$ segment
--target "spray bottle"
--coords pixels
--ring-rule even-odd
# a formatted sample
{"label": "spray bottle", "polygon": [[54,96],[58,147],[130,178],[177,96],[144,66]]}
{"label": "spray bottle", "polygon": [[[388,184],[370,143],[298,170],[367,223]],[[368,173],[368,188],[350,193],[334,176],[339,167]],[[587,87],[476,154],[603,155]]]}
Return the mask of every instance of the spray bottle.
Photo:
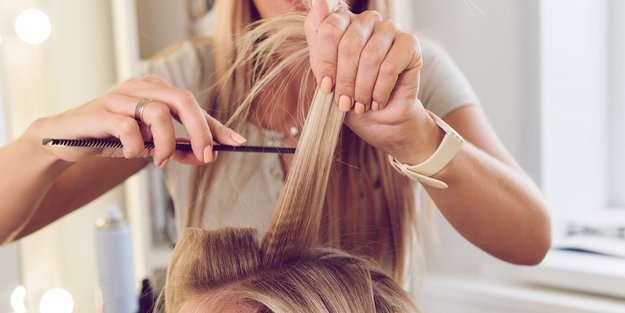
{"label": "spray bottle", "polygon": [[119,207],[115,205],[111,205],[107,210],[106,216],[98,219],[96,222],[96,238],[97,260],[99,282],[104,310],[104,313],[134,313],[138,311],[138,302],[135,290],[135,282],[134,267],[132,251],[132,240],[130,228]]}

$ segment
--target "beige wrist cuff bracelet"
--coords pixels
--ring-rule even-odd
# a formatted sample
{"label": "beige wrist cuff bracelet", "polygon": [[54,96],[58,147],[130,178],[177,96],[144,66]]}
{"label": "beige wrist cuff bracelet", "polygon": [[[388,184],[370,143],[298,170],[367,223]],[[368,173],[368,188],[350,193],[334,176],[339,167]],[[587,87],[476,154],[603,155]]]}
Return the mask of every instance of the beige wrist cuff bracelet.
{"label": "beige wrist cuff bracelet", "polygon": [[390,163],[397,171],[410,178],[423,184],[436,188],[446,188],[449,186],[442,181],[435,179],[431,177],[442,170],[453,158],[461,149],[464,139],[452,128],[440,118],[428,110],[428,112],[440,128],[446,133],[441,143],[434,153],[427,160],[415,165],[408,165],[400,162],[390,155],[388,157]]}

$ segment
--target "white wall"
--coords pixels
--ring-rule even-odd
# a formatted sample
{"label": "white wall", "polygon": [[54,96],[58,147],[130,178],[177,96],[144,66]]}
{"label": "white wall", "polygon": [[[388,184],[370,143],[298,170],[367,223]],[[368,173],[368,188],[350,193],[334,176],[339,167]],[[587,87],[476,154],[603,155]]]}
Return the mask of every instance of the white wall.
{"label": "white wall", "polygon": [[606,121],[607,114],[608,90],[608,0],[543,0],[541,7],[542,23],[543,21],[541,49],[543,56],[542,81],[543,91],[541,118],[543,123],[550,126],[543,132],[542,156],[544,167],[543,189],[548,203],[557,219],[561,216],[570,216],[575,212],[587,212],[598,209],[607,205],[608,186],[605,178],[608,170],[607,160],[608,130]]}
{"label": "white wall", "polygon": [[611,52],[610,58],[612,75],[609,80],[612,82],[612,91],[610,100],[613,105],[612,109],[609,113],[613,118],[612,129],[610,129],[609,134],[613,143],[613,150],[609,164],[613,166],[613,170],[616,174],[612,176],[612,180],[608,183],[610,190],[609,196],[612,202],[608,205],[625,207],[625,161],[625,145],[617,143],[622,143],[625,136],[625,124],[619,121],[625,121],[625,88],[622,87],[625,83],[625,49],[625,19],[617,17],[625,17],[625,1],[619,0],[612,0],[609,8],[612,15],[612,35],[616,38],[622,38],[618,42],[614,40],[610,50]]}
{"label": "white wall", "polygon": [[[538,117],[540,96],[539,71],[540,73],[538,25],[539,17],[538,0],[472,0],[476,7],[466,0],[416,0],[414,22],[417,30],[445,47],[471,83],[496,131],[510,152],[535,179],[540,179],[540,161],[538,156],[540,145],[540,126]],[[430,252],[429,266],[432,270],[466,275],[478,273],[485,260],[492,259],[461,237],[439,214],[438,225],[440,236],[440,247]]]}

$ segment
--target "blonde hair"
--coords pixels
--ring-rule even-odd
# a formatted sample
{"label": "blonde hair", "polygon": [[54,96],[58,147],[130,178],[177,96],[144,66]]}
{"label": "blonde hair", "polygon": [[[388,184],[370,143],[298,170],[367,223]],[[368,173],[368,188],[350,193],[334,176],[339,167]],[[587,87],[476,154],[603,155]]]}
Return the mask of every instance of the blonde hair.
{"label": "blonde hair", "polygon": [[[165,312],[177,312],[195,299],[199,310],[220,312],[235,305],[247,307],[258,312],[421,312],[414,300],[373,260],[327,246],[329,237],[319,233],[328,228],[328,202],[326,192],[331,184],[330,176],[336,174],[335,155],[343,128],[344,114],[333,103],[333,94],[326,94],[317,90],[312,100],[293,162],[266,234],[259,243],[255,229],[228,228],[212,231],[191,227],[184,230],[176,246],[168,271],[163,293]],[[304,78],[311,77],[305,38],[303,34],[304,16],[299,13],[254,23],[251,29],[241,34],[236,49],[236,57],[219,81],[216,90],[225,90],[232,82],[232,77],[242,74],[248,75],[250,85],[238,94],[241,105],[231,112],[228,124],[243,125],[253,101],[266,89],[292,68],[306,68]],[[303,79],[302,90],[307,86],[307,80]],[[342,226],[335,222],[334,227]]]}
{"label": "blonde hair", "polygon": [[413,299],[374,262],[368,259],[351,255],[339,250],[324,248],[309,248],[283,259],[274,258],[272,262],[265,262],[269,252],[260,247],[255,230],[228,228],[212,231],[196,228],[187,228],[181,235],[168,270],[165,287],[158,306],[164,308],[165,313],[179,312],[184,306],[193,308],[195,312],[224,312],[231,308],[249,307],[255,312],[272,313],[303,312],[319,313],[342,312],[346,313],[389,312],[423,312]]}
{"label": "blonde hair", "polygon": [[[267,233],[260,244],[257,240],[257,234],[254,229],[226,228],[214,231],[192,228],[185,229],[175,249],[168,271],[164,293],[165,313],[178,312],[185,306],[196,311],[220,312],[249,309],[255,312],[311,312],[316,313],[345,312],[421,312],[420,308],[406,292],[374,262],[368,259],[351,255],[341,250],[320,247],[315,241],[320,225],[325,193],[344,114],[333,104],[333,94],[326,94],[316,91],[293,162]],[[271,78],[281,70],[279,64],[277,69],[270,69],[266,76]]]}
{"label": "blonde hair", "polygon": [[[406,268],[406,259],[417,240],[415,186],[412,181],[394,171],[387,162],[385,154],[364,142],[348,128],[337,122],[337,127],[342,127],[335,158],[341,161],[330,164],[332,179],[328,181],[328,192],[311,201],[323,202],[323,208],[320,212],[321,224],[317,237],[310,237],[313,241],[373,259],[384,266],[399,283],[403,281]],[[298,114],[303,120],[305,104],[311,102],[305,95],[311,78],[302,13],[284,16],[266,23],[253,23],[258,17],[250,0],[217,0],[214,7],[216,19],[213,41],[213,56],[215,68],[212,80],[218,82],[211,91],[206,106],[207,112],[239,131],[245,128],[249,118],[252,104],[261,92],[280,79],[280,75],[303,69],[302,84]],[[212,187],[214,173],[210,165],[197,168],[191,176],[190,201],[184,221],[184,226],[202,226],[207,199],[202,192]],[[392,0],[371,0],[362,2],[369,9],[376,9],[388,18],[392,11]],[[227,167],[228,156],[222,155],[219,160]],[[301,170],[294,162],[289,173]],[[302,145],[303,135],[297,148]]]}

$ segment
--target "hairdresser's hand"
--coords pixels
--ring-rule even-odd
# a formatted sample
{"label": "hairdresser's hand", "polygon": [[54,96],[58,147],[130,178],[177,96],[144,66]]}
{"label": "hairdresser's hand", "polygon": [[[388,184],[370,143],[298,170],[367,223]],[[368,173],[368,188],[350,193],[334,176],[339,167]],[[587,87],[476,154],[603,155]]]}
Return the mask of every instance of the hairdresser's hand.
{"label": "hairdresser's hand", "polygon": [[389,20],[382,20],[380,14],[374,11],[367,11],[357,15],[343,9],[334,12],[332,5],[336,0],[315,0],[306,21],[306,34],[310,50],[311,65],[317,81],[322,91],[329,92],[335,87],[335,101],[342,111],[347,112],[346,123],[353,131],[370,144],[406,163],[418,163],[426,159],[436,148],[441,137],[440,131],[417,98],[419,87],[419,77],[422,61],[420,45],[415,36],[398,30],[397,25]]}
{"label": "hairdresser's hand", "polygon": [[[124,146],[123,153],[125,158],[134,158],[144,156],[143,140],[152,140],[155,144],[153,159],[156,166],[164,167],[171,158],[181,163],[197,165],[212,162],[216,156],[211,149],[214,141],[230,145],[241,145],[246,140],[205,112],[198,104],[192,93],[186,90],[173,87],[159,76],[151,75],[141,79],[131,79],[113,89],[103,96],[76,108],[51,117],[40,120],[37,128],[43,137],[67,138],[71,139],[84,138],[109,138],[114,137],[120,139]],[[51,147],[45,146],[46,150],[62,160],[73,162],[78,162],[89,156],[100,153],[100,148],[81,148]],[[184,152],[175,150],[175,135],[172,117],[183,124],[190,136],[193,152]],[[134,119],[136,105],[143,98],[154,99],[143,108],[143,124]]]}

